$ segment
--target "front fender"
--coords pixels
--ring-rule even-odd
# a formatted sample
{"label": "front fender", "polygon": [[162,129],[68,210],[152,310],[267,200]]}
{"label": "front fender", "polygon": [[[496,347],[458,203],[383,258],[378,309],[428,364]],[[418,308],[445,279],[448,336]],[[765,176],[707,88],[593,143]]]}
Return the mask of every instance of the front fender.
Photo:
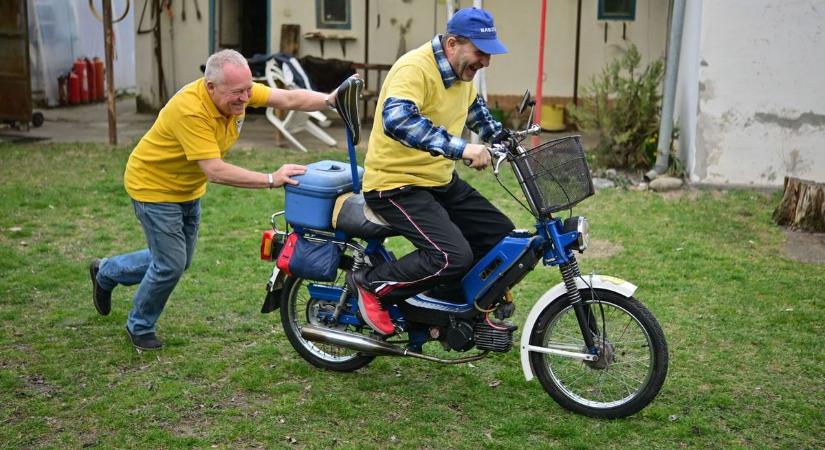
{"label": "front fender", "polygon": [[[529,358],[529,353],[526,349],[529,344],[533,329],[542,312],[552,303],[565,295],[566,291],[564,283],[559,283],[544,293],[532,308],[523,327],[521,339],[521,364],[526,380],[530,381],[535,377]],[[590,274],[576,279],[577,287],[581,290],[592,288],[596,289],[612,291],[626,297],[632,296],[638,287],[633,284],[621,279],[605,275]]]}

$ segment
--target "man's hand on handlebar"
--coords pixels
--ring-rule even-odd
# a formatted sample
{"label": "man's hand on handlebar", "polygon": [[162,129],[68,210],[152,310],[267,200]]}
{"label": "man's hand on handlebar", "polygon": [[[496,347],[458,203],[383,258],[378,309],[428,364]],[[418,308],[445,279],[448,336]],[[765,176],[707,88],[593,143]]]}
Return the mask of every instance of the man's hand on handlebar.
{"label": "man's hand on handlebar", "polygon": [[496,174],[501,163],[507,158],[508,152],[508,148],[515,145],[529,135],[538,135],[542,132],[539,124],[535,124],[522,131],[504,130],[496,134],[492,140],[493,144],[489,148],[484,145],[478,144],[467,144],[463,152],[462,157],[466,166],[481,170],[485,168],[495,159],[494,170]]}
{"label": "man's hand on handlebar", "polygon": [[491,156],[486,146],[479,144],[470,144],[468,143],[463,151],[462,158],[468,166],[477,170],[482,170],[488,166],[491,160]]}

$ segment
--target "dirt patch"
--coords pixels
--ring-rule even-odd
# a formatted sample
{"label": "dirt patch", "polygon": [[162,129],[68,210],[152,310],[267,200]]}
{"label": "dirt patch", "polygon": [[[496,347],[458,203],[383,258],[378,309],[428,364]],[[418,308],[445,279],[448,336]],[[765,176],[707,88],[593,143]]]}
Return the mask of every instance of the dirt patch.
{"label": "dirt patch", "polygon": [[576,258],[581,260],[586,259],[606,259],[611,257],[623,250],[623,246],[606,240],[597,239],[593,239],[585,252],[580,255],[576,254]]}
{"label": "dirt patch", "polygon": [[25,394],[35,393],[32,395],[42,395],[48,398],[52,397],[59,392],[59,388],[51,383],[46,382],[43,376],[39,374],[33,374],[23,379],[27,393]]}
{"label": "dirt patch", "polygon": [[183,415],[180,420],[173,424],[168,429],[174,436],[185,438],[195,438],[204,435],[214,424],[212,419],[202,413],[196,411]]}
{"label": "dirt patch", "polygon": [[[23,136],[15,134],[9,133],[0,133],[0,142],[14,144],[25,144],[34,142],[38,142],[49,139],[51,138],[45,137],[39,137]],[[25,130],[20,132],[26,132]]]}
{"label": "dirt patch", "polygon": [[664,192],[658,193],[664,199],[668,201],[672,201],[683,200],[692,202],[697,200],[699,196],[699,190],[694,188],[686,187],[688,188],[683,187],[683,188],[671,191]]}
{"label": "dirt patch", "polygon": [[813,233],[803,232],[786,229],[784,231],[786,239],[782,249],[782,254],[787,257],[793,260],[808,263],[821,264],[825,264],[825,233]]}

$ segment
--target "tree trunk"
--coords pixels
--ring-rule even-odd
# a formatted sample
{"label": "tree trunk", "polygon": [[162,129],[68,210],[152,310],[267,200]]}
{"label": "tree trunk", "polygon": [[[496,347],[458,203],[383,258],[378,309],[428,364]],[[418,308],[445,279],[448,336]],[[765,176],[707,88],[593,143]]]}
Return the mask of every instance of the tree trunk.
{"label": "tree trunk", "polygon": [[773,213],[773,220],[779,225],[788,226],[793,229],[811,232],[825,232],[825,184],[791,177],[785,177],[784,184],[784,194],[782,200]]}

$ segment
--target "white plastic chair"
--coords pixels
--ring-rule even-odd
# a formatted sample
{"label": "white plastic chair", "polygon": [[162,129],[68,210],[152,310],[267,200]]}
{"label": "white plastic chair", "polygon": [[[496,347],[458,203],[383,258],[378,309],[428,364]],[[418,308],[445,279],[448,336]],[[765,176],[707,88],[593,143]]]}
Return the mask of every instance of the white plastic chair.
{"label": "white plastic chair", "polygon": [[[289,111],[283,119],[278,118],[273,107],[268,107],[265,114],[268,120],[296,147],[307,153],[307,148],[297,140],[294,135],[302,131],[307,131],[329,146],[334,146],[338,143],[317,124],[313,122],[310,118],[317,120],[321,126],[329,126],[330,122],[324,114],[320,112]],[[302,73],[286,76],[274,59],[270,59],[265,65],[265,79],[270,87],[278,87],[278,81],[287,89],[294,89],[298,88],[293,80],[293,76],[303,76],[306,81],[306,75]],[[297,66],[299,71],[301,66]]]}

